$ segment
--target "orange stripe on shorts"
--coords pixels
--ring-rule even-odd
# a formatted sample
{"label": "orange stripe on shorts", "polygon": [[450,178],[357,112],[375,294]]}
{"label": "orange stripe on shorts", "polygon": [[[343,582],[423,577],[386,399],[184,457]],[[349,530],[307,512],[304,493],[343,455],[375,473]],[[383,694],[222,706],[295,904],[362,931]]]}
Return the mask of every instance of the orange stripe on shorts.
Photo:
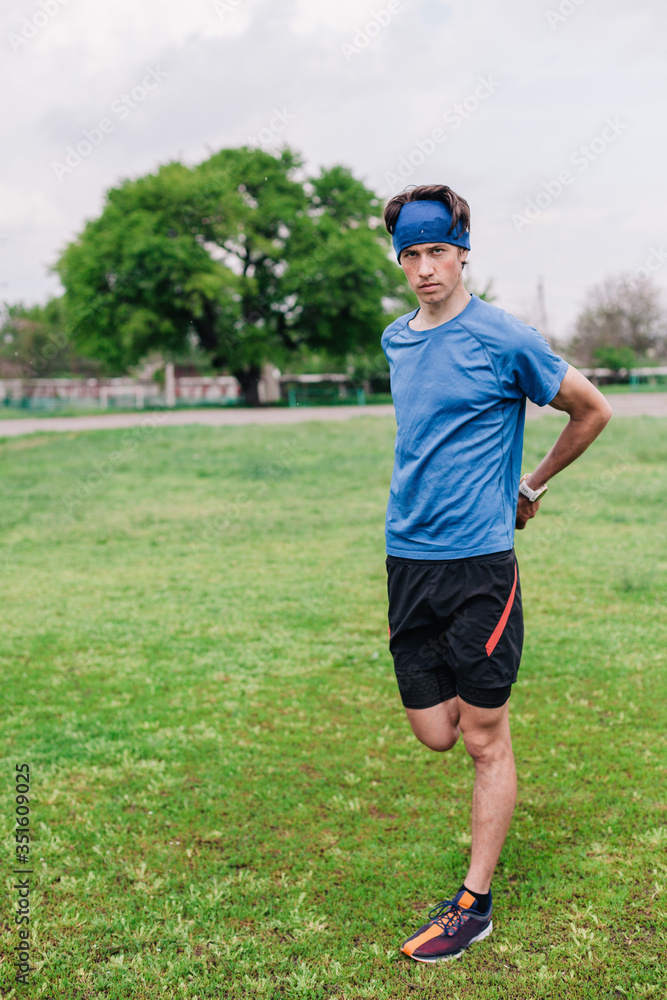
{"label": "orange stripe on shorts", "polygon": [[518,576],[516,562],[515,567],[514,581],[510,595],[497,625],[485,646],[487,657],[491,655],[501,637],[506,625],[511,612],[515,597]]}

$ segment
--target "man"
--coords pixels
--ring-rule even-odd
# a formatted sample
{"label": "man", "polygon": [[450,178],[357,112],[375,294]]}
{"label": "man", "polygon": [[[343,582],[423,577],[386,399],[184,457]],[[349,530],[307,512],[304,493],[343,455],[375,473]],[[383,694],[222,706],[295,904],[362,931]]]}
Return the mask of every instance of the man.
{"label": "man", "polygon": [[[400,694],[415,736],[433,751],[448,751],[461,736],[474,764],[471,861],[460,890],[430,911],[429,920],[402,945],[403,953],[426,963],[459,957],[469,945],[490,935],[492,928],[491,879],[509,827],[516,799],[516,777],[507,710],[512,684],[516,681],[523,639],[520,585],[513,545],[514,528],[523,529],[536,514],[548,482],[587,448],[608,422],[612,411],[600,392],[556,354],[538,332],[507,313],[465,291],[462,274],[470,247],[468,202],[443,185],[418,186],[391,199],[385,209],[385,222],[400,264],[420,306],[387,326],[381,342],[389,363],[397,423],[395,458],[386,523],[390,642]],[[533,471],[520,478],[526,397],[569,413],[569,421],[552,448]]]}

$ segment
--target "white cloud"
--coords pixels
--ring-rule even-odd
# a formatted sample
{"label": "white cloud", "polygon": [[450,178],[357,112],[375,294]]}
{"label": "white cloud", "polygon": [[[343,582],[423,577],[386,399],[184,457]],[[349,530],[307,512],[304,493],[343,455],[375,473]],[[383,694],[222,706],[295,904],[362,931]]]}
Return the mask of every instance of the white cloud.
{"label": "white cloud", "polygon": [[0,183],[0,230],[22,230],[29,231],[36,228],[62,226],[66,221],[66,215],[59,206],[47,198],[43,191],[35,190],[27,190],[16,185],[6,185]]}
{"label": "white cloud", "polygon": [[[348,60],[340,49],[388,0],[280,0],[192,0],[187,5],[173,0],[69,0],[28,43],[14,50],[7,37],[41,8],[12,0],[2,6],[0,36],[6,48],[0,71],[4,88],[4,145],[15,154],[2,162],[7,240],[0,247],[5,268],[4,298],[40,299],[54,290],[45,266],[101,206],[105,190],[123,177],[137,176],[174,157],[196,163],[221,146],[243,144],[271,121],[277,107],[295,116],[275,142],[287,141],[304,155],[310,169],[342,161],[379,191],[386,175],[442,122],[447,111],[471,95],[480,76],[493,76],[500,85],[465,118],[407,179],[407,184],[444,180],[468,198],[473,210],[473,267],[480,283],[493,276],[504,307],[517,309],[532,296],[538,273],[544,276],[551,324],[564,332],[589,286],[608,274],[636,268],[667,227],[667,209],[662,191],[667,97],[663,44],[667,10],[659,0],[639,0],[630,12],[624,0],[586,0],[553,31],[544,14],[561,0],[449,3],[438,0],[402,0],[402,10]],[[608,115],[626,116],[631,127],[528,229],[517,235],[510,217],[566,164],[579,145],[595,138]],[[117,126],[71,175],[58,184],[50,163],[109,112],[110,104],[157,64],[170,75]]]}

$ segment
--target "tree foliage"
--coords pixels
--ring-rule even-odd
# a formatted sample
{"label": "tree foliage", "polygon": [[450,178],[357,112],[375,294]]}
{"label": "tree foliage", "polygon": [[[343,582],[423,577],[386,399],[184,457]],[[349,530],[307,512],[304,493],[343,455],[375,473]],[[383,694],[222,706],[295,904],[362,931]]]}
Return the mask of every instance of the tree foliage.
{"label": "tree foliage", "polygon": [[142,178],[126,181],[108,192],[103,210],[63,252],[55,268],[65,288],[64,298],[70,329],[79,348],[112,368],[123,369],[153,351],[176,355],[194,338],[216,367],[230,369],[240,380],[252,401],[261,364],[268,360],[279,363],[302,350],[324,348],[337,355],[377,342],[386,320],[386,306],[403,298],[402,274],[388,256],[389,240],[379,221],[380,205],[375,195],[342,166],[324,169],[314,178],[306,178],[298,155],[286,147],[278,155],[244,147],[221,150],[194,168],[173,162]]}
{"label": "tree foliage", "polygon": [[608,368],[613,372],[618,374],[623,371],[628,371],[637,365],[637,356],[631,347],[623,346],[615,346],[608,345],[597,348],[593,351],[593,361],[604,368]]}
{"label": "tree foliage", "polygon": [[44,305],[25,306],[21,303],[6,306],[0,322],[0,374],[4,377],[36,378],[67,374],[93,374],[97,367],[94,362],[79,357],[70,338],[67,334],[63,298],[53,298]]}
{"label": "tree foliage", "polygon": [[626,362],[632,357],[636,360],[655,358],[665,351],[666,316],[660,300],[660,291],[649,281],[640,282],[629,276],[609,279],[591,290],[588,304],[576,320],[575,331],[571,346],[579,362],[585,364],[600,363],[603,356],[607,358],[607,366],[617,369],[627,366]]}

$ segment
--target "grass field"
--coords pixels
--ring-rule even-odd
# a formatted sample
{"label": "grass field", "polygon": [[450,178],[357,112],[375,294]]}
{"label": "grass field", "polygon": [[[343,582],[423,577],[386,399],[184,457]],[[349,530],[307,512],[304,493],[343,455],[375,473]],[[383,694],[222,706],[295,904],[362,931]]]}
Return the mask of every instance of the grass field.
{"label": "grass field", "polygon": [[[352,423],[228,428],[181,427],[29,436],[0,442],[2,490],[2,751],[0,821],[5,892],[0,917],[0,996],[53,998],[285,998],[511,1000],[666,997],[667,883],[666,739],[667,421],[616,418],[587,455],[555,481],[536,521],[517,536],[527,627],[524,660],[511,703],[520,788],[516,815],[494,880],[495,932],[456,963],[427,968],[402,957],[397,948],[436,902],[456,890],[466,869],[472,767],[461,745],[447,755],[432,754],[411,736],[401,709],[387,647],[383,520],[392,460],[393,422],[362,417]],[[30,766],[32,972],[29,987],[15,984],[14,766]],[[561,425],[550,416],[527,426],[525,469],[534,465]]]}
{"label": "grass field", "polygon": [[642,393],[654,393],[667,391],[664,375],[651,381],[643,381],[635,385],[631,385],[627,383],[616,383],[599,387],[604,394],[631,393],[641,392]]}

